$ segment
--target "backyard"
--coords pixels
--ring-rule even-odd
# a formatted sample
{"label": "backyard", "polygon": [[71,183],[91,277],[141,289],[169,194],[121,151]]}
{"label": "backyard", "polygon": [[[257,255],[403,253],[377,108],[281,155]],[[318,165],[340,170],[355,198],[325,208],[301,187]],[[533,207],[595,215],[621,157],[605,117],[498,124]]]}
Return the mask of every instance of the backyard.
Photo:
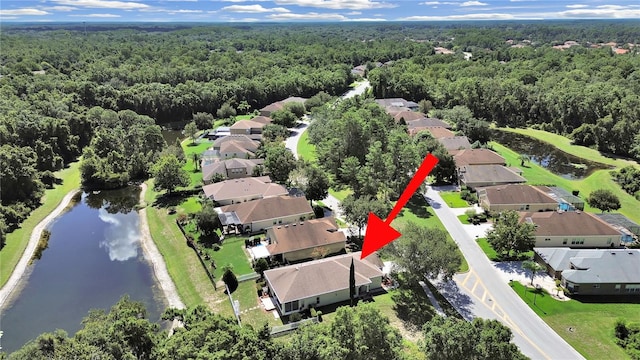
{"label": "backyard", "polygon": [[460,197],[460,192],[452,191],[444,191],[439,193],[443,200],[447,203],[449,207],[454,208],[465,208],[471,206],[465,200]]}
{"label": "backyard", "polygon": [[554,299],[547,293],[543,291],[536,294],[535,299],[536,304],[533,305],[535,288],[526,288],[518,282],[509,283],[513,289],[531,308],[535,312],[564,339],[579,352],[588,359],[626,359],[631,358],[615,343],[614,326],[616,319],[623,318],[630,322],[640,322],[640,299],[628,297],[613,298],[609,297],[585,297],[579,300],[559,301]]}

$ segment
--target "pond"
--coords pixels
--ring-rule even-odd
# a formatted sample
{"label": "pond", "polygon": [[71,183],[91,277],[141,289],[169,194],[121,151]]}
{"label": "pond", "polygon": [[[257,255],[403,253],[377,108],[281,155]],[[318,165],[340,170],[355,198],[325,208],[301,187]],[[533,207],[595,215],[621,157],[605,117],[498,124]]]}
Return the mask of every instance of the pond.
{"label": "pond", "polygon": [[532,162],[543,167],[553,173],[566,179],[573,180],[579,180],[587,177],[595,171],[602,169],[613,169],[610,166],[600,163],[587,160],[564,152],[552,145],[528,136],[510,132],[498,130],[492,131],[492,140],[497,142],[507,147],[520,154],[529,156]]}
{"label": "pond", "polygon": [[35,261],[20,284],[21,290],[2,312],[2,350],[9,353],[18,349],[24,344],[42,333],[62,329],[71,336],[81,328],[81,322],[90,309],[104,309],[108,311],[123,295],[128,294],[132,300],[141,301],[146,305],[148,318],[153,321],[159,321],[165,302],[150,265],[144,258],[140,246],[139,214],[134,210],[140,191],[138,187],[97,193],[83,193],[74,206],[48,226],[51,233],[49,243],[40,260]]}
{"label": "pond", "polygon": [[177,139],[182,139],[186,136],[183,135],[181,130],[163,129],[161,132],[163,137],[167,144],[168,145],[175,145]]}

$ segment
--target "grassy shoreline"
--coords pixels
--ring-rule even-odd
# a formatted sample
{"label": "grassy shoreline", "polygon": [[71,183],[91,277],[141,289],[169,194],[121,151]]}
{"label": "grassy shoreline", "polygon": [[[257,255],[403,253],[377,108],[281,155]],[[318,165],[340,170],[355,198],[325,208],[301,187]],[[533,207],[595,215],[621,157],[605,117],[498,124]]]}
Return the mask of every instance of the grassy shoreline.
{"label": "grassy shoreline", "polygon": [[549,144],[564,152],[584,159],[618,167],[622,167],[630,165],[638,166],[639,164],[635,161],[624,159],[611,157],[604,155],[599,151],[588,147],[571,144],[571,140],[564,136],[552,133],[546,131],[528,128],[527,129],[517,128],[497,128],[500,130],[511,132],[531,137]]}
{"label": "grassy shoreline", "polygon": [[6,244],[0,253],[0,286],[4,286],[8,280],[20,259],[26,248],[34,227],[55,209],[69,192],[80,187],[80,179],[79,162],[70,163],[67,168],[55,172],[55,176],[63,181],[61,185],[55,185],[53,189],[47,189],[43,197],[41,206],[31,212],[29,216],[21,225],[18,229],[6,235]]}
{"label": "grassy shoreline", "polygon": [[[520,162],[518,153],[496,142],[491,142],[491,145],[495,151],[505,158],[507,164],[519,166],[523,172],[523,176],[527,179],[527,184],[538,185],[552,185],[561,187],[570,192],[573,190],[580,190],[580,196],[584,199],[592,192],[598,189],[606,189],[611,191],[620,199],[621,209],[618,211],[632,220],[638,223],[640,222],[640,212],[636,211],[640,208],[640,201],[636,200],[633,196],[625,192],[618,184],[614,182],[609,173],[610,170],[600,170],[596,171],[586,178],[579,180],[572,180],[566,179],[554,174],[540,166],[533,163],[529,163],[524,167],[520,167]],[[595,213],[600,211],[585,204],[585,210]]]}

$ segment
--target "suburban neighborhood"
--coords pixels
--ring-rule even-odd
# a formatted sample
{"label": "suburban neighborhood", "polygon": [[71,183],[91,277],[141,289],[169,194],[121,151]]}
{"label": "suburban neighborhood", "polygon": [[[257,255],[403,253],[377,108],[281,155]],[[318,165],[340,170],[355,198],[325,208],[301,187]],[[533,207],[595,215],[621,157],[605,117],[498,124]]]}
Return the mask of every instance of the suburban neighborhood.
{"label": "suburban neighborhood", "polygon": [[[7,49],[0,68],[3,114],[0,118],[0,192],[0,358],[15,359],[355,359],[640,359],[640,108],[638,23],[631,20],[465,22],[415,19],[381,23],[376,18],[406,4],[368,0],[361,2],[275,2],[212,4],[217,11],[200,11],[201,1],[178,4],[101,0],[64,5],[82,16],[103,18],[115,3],[126,11],[228,17],[229,24],[152,22],[4,24],[0,36]],[[559,8],[568,17],[592,12],[636,11],[635,6],[603,5],[599,1]],[[489,10],[489,3],[416,2],[416,9]],[[60,11],[46,0],[32,9],[9,4],[2,19]],[[327,17],[345,24],[304,24]],[[513,2],[509,7],[542,6]],[[105,9],[105,14],[83,12],[96,8]]]}

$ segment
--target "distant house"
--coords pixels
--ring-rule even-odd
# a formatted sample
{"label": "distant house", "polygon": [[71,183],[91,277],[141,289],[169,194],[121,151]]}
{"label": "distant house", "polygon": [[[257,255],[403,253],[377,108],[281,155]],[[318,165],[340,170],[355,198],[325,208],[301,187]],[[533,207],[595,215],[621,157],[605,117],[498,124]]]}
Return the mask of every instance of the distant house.
{"label": "distant house", "polygon": [[428,117],[424,114],[420,112],[408,110],[401,110],[392,115],[396,123],[400,123],[402,119],[406,123]]}
{"label": "distant house", "polygon": [[353,260],[355,276],[356,296],[361,296],[368,293],[380,290],[383,274],[376,255],[372,255],[360,261],[360,252],[357,252],[273,269],[265,271],[264,275],[270,294],[274,299],[274,303],[282,315],[286,315],[304,310],[313,307],[320,307],[350,300],[349,281],[350,265]]}
{"label": "distant house", "polygon": [[455,133],[448,129],[444,127],[435,126],[433,127],[429,127],[425,129],[430,132],[432,136],[436,139],[445,138],[451,138],[455,137]]}
{"label": "distant house", "polygon": [[634,222],[625,216],[621,214],[617,213],[603,213],[599,214],[594,214],[599,218],[607,223],[622,233],[622,242],[627,243],[632,242],[640,237],[640,225]]}
{"label": "distant house", "polygon": [[409,130],[413,129],[417,129],[424,130],[431,127],[442,127],[447,129],[451,129],[452,127],[451,125],[442,120],[435,118],[422,117],[414,120],[407,121],[407,126]]}
{"label": "distant house", "polygon": [[299,197],[280,196],[276,197],[272,197],[224,206],[217,208],[218,215],[226,232],[238,231],[242,233],[256,233],[273,226],[286,224],[311,219],[314,213],[308,201],[305,197]]}
{"label": "distant house", "polygon": [[276,257],[281,261],[287,261],[291,262],[314,258],[314,252],[323,251],[325,255],[335,254],[345,249],[346,238],[343,232],[339,231],[336,222],[334,218],[320,218],[291,224],[274,226],[266,230],[266,237],[270,244],[267,247],[269,254]]}
{"label": "distant house", "polygon": [[234,179],[238,178],[251,177],[255,168],[264,163],[264,159],[247,159],[231,158],[233,159],[221,160],[208,163],[202,165],[203,180],[204,184],[210,184],[212,179],[216,174],[220,174],[226,179]]}
{"label": "distant house", "polygon": [[528,222],[535,225],[535,247],[559,247],[582,248],[612,248],[620,246],[622,236],[621,233],[602,220],[591,214],[580,211],[553,211],[549,212],[520,212],[520,222]]}
{"label": "distant house", "polygon": [[481,149],[471,149],[453,150],[449,152],[453,157],[457,168],[458,168],[470,165],[506,165],[505,159],[498,154],[488,149],[479,148]]}
{"label": "distant house", "polygon": [[253,135],[262,134],[262,130],[266,125],[271,123],[272,120],[268,117],[264,116],[260,116],[249,120],[241,120],[234,123],[230,128],[230,133],[233,135]]}
{"label": "distant house", "polygon": [[204,136],[209,140],[215,140],[219,138],[227,136],[231,134],[230,129],[230,127],[222,126],[219,127],[214,130],[216,131],[208,131],[206,135]]}
{"label": "distant house", "polygon": [[455,136],[451,137],[445,137],[436,139],[449,151],[455,150],[466,149],[471,149],[471,144],[466,136]]}
{"label": "distant house", "polygon": [[526,179],[519,175],[511,169],[500,165],[468,165],[459,168],[458,172],[460,184],[473,189],[480,187],[484,187],[497,185],[512,184],[525,183]]}
{"label": "distant house", "polygon": [[273,112],[283,109],[285,104],[292,102],[298,102],[303,104],[309,99],[300,97],[290,97],[280,101],[275,102],[260,109],[260,115],[266,117],[270,117]]}
{"label": "distant house", "polygon": [[636,249],[579,249],[557,248],[534,248],[536,261],[545,264],[548,272],[562,281],[562,285],[573,295],[640,295],[640,250]]}
{"label": "distant house", "polygon": [[357,76],[364,77],[367,69],[366,65],[357,65],[359,66],[355,66],[351,71],[352,74]]}
{"label": "distant house", "polygon": [[384,108],[388,110],[390,108],[407,108],[413,111],[417,111],[419,109],[419,105],[412,101],[408,101],[402,98],[386,98],[382,99],[375,99],[375,102]]}
{"label": "distant house", "polygon": [[541,187],[548,191],[549,195],[557,200],[559,204],[560,209],[565,211],[572,210],[584,210],[585,204],[584,200],[577,196],[559,187]]}
{"label": "distant house", "polygon": [[202,187],[206,197],[221,205],[226,205],[245,202],[258,199],[287,195],[289,191],[283,186],[278,184],[272,183],[268,176],[264,176],[259,178],[255,178],[251,177],[245,178],[227,180],[216,183],[206,185]]}
{"label": "distant house", "polygon": [[259,146],[259,142],[252,139],[246,135],[230,135],[215,140],[212,148],[215,158],[223,159],[238,158],[244,158],[246,159],[255,157],[255,153]]}
{"label": "distant house", "polygon": [[497,212],[509,210],[522,211],[552,211],[558,209],[558,202],[539,187],[519,184],[508,184],[495,186],[477,188],[478,200],[480,206],[489,211]]}

